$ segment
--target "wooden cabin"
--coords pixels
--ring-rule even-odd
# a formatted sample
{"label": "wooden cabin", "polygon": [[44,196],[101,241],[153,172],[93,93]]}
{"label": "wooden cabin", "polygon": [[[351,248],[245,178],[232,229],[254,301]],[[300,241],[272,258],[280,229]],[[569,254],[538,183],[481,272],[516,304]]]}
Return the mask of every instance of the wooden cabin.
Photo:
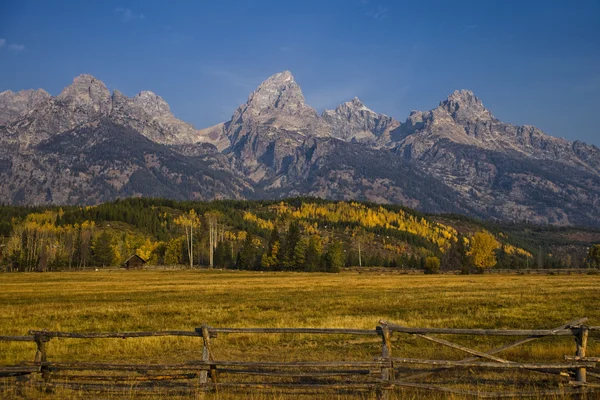
{"label": "wooden cabin", "polygon": [[126,269],[139,269],[143,268],[143,265],[146,264],[146,261],[137,255],[135,254],[130,257],[123,263],[123,267]]}

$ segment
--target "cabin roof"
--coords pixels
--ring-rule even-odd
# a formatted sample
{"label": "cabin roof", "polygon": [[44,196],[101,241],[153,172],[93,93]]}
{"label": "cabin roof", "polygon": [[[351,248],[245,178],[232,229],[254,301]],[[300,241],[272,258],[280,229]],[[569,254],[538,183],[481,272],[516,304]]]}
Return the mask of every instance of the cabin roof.
{"label": "cabin roof", "polygon": [[146,263],[148,262],[136,254],[134,254],[128,258],[123,264],[127,264],[130,260],[134,258],[138,258],[140,260],[144,263]]}

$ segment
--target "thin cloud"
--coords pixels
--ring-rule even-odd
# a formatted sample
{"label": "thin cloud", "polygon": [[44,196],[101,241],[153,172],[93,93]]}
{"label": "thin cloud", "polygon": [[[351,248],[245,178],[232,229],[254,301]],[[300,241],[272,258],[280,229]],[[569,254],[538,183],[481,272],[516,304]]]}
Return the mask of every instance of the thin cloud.
{"label": "thin cloud", "polygon": [[376,20],[381,20],[385,19],[388,15],[390,10],[386,7],[379,5],[376,9],[370,10],[366,15]]}
{"label": "thin cloud", "polygon": [[9,44],[6,39],[2,38],[0,38],[0,48],[8,47],[7,48],[8,50],[14,52],[21,52],[25,50],[26,49],[25,45],[21,44],[11,43]]}
{"label": "thin cloud", "polygon": [[10,44],[8,47],[9,50],[16,52],[20,52],[24,51],[26,47],[24,45],[20,44]]}
{"label": "thin cloud", "polygon": [[120,20],[125,23],[128,22],[139,19],[139,20],[143,20],[145,19],[145,15],[144,14],[140,14],[134,13],[131,9],[127,8],[119,7],[115,9],[115,13],[119,16]]}
{"label": "thin cloud", "polygon": [[171,25],[167,25],[165,28],[165,33],[163,37],[173,42],[180,43],[184,42],[186,40],[191,38],[188,34],[177,31],[173,29]]}
{"label": "thin cloud", "polygon": [[469,31],[469,30],[473,30],[478,28],[478,25],[476,24],[472,24],[474,25],[468,25],[463,28],[463,33],[465,33]]}
{"label": "thin cloud", "polygon": [[280,49],[281,52],[287,52],[291,49],[287,46],[281,46]]}

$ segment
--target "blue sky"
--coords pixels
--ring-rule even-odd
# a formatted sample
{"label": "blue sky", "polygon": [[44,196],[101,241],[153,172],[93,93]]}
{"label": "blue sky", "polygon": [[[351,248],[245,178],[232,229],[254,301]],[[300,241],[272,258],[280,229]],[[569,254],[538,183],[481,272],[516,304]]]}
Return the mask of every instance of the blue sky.
{"label": "blue sky", "polygon": [[281,70],[292,70],[309,104],[321,111],[357,96],[369,107],[403,121],[412,109],[426,110],[433,108],[455,89],[472,89],[497,118],[507,122],[534,125],[555,136],[600,144],[597,114],[600,109],[600,1],[463,1],[307,0],[300,1],[244,0],[155,2],[151,1],[0,1],[0,91],[42,87],[55,96],[79,74],[89,73],[130,96],[142,90],[152,90],[166,99],[176,116],[202,128],[227,119],[261,81]]}

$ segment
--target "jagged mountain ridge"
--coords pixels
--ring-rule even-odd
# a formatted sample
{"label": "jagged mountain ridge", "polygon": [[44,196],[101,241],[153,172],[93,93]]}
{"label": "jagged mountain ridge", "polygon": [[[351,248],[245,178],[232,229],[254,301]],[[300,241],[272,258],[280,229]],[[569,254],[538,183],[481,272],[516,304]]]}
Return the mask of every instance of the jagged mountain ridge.
{"label": "jagged mountain ridge", "polygon": [[[431,212],[455,212],[482,217],[562,224],[600,225],[600,150],[594,146],[551,137],[534,127],[507,124],[497,120],[472,92],[465,90],[456,91],[431,111],[415,111],[402,123],[393,118],[373,111],[355,98],[321,114],[306,104],[301,88],[288,70],[266,79],[233,114],[230,120],[206,129],[197,129],[173,116],[167,103],[153,92],[144,91],[130,98],[115,90],[112,94],[101,81],[89,75],[80,75],[55,98],[42,91],[0,93],[0,173],[5,181],[1,201],[22,204],[60,203],[95,203],[117,197],[136,195],[181,198],[241,197],[268,198],[302,195],[399,203]],[[128,143],[118,152],[106,152],[102,135],[109,135],[111,146],[120,146],[118,132],[126,131]],[[73,167],[85,174],[86,179],[65,178],[63,172]],[[216,172],[227,181],[220,184],[208,178]],[[106,155],[104,163],[89,151]],[[69,146],[69,139],[79,143],[78,147]],[[155,187],[142,191],[143,184]],[[89,139],[78,142],[80,134]],[[197,173],[185,172],[196,167]]]}
{"label": "jagged mountain ridge", "polygon": [[14,109],[15,97],[21,98],[27,95],[28,91],[14,93],[4,92],[0,95],[0,121],[3,121],[5,133],[1,139],[5,138],[7,133],[14,136],[22,147],[33,146],[52,136],[83,125],[97,121],[102,118],[109,118],[116,122],[134,129],[151,140],[163,144],[180,144],[207,141],[207,136],[189,124],[174,117],[168,104],[159,96],[149,91],[142,91],[131,99],[116,90],[111,94],[105,84],[91,75],[84,74],[79,76],[57,96],[53,97],[44,91],[37,91],[35,100],[31,106],[22,108],[19,112],[9,112]]}
{"label": "jagged mountain ridge", "polygon": [[321,116],[331,127],[330,135],[335,138],[347,141],[354,141],[376,143],[382,144],[389,143],[391,139],[390,134],[401,125],[400,123],[391,117],[374,112],[367,107],[356,96],[351,100],[340,105],[334,110],[324,110]]}
{"label": "jagged mountain ridge", "polygon": [[454,142],[478,147],[507,154],[516,153],[530,158],[552,160],[587,169],[594,174],[600,174],[600,152],[598,148],[578,141],[570,142],[564,139],[552,137],[532,126],[517,126],[499,121],[483,105],[481,101],[471,91],[461,90],[453,93],[434,110],[426,112],[413,112],[409,117],[403,127],[404,135],[400,135],[396,140],[399,146],[405,146],[418,143],[430,145],[431,141],[435,141],[446,138]]}
{"label": "jagged mountain ridge", "polygon": [[172,148],[155,142],[143,136],[133,129],[103,118],[96,122],[61,133],[39,143],[31,151],[22,153],[12,159],[10,168],[0,168],[0,202],[17,204],[96,204],[120,197],[161,197],[184,200],[189,199],[209,200],[219,198],[247,198],[252,191],[245,183],[230,172],[220,167],[220,156],[214,152],[204,151],[192,156],[184,157]]}

